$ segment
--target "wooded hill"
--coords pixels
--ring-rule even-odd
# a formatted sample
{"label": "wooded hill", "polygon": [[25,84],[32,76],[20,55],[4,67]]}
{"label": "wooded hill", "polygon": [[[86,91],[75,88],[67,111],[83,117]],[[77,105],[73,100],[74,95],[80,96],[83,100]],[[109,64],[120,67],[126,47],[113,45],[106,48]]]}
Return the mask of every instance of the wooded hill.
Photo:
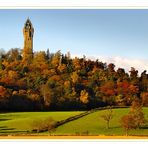
{"label": "wooded hill", "polygon": [[148,75],[145,70],[139,75],[137,70],[132,67],[128,74],[123,68],[119,68],[115,71],[115,66],[113,63],[107,64],[102,62],[98,60],[94,61],[90,60],[87,60],[85,56],[82,58],[74,57],[76,58],[71,58],[69,52],[65,55],[59,51],[53,54],[48,51],[42,51],[34,53],[33,58],[28,61],[23,61],[21,51],[20,49],[11,49],[9,52],[0,51],[0,110],[11,111],[24,111],[47,110],[79,110],[90,109],[102,106],[112,105],[121,106],[130,106],[133,100],[138,99],[142,102],[143,106],[148,106]]}

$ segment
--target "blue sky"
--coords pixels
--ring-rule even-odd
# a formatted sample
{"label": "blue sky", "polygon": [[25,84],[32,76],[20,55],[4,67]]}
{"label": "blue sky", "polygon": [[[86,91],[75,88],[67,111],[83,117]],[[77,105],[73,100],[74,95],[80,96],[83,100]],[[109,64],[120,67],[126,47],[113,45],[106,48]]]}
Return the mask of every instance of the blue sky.
{"label": "blue sky", "polygon": [[27,10],[20,9],[4,10],[0,9],[0,47],[6,50],[17,47],[19,48],[23,48],[23,34],[22,29],[28,16],[31,20],[35,30],[34,37],[34,51],[45,50],[49,48],[51,52],[55,52],[59,50],[63,53],[70,51],[72,55],[77,55],[81,56],[85,55],[92,58],[99,58],[108,62],[115,62],[120,68],[125,66],[128,70],[131,64],[142,71],[144,69],[148,69],[148,10],[135,10],[133,9],[129,10],[113,9],[109,10],[101,9],[100,10],[84,9],[79,10],[77,9],[72,10],[72,9],[67,10],[61,9],[62,10],[50,9],[39,10],[33,9],[32,10],[26,9]]}

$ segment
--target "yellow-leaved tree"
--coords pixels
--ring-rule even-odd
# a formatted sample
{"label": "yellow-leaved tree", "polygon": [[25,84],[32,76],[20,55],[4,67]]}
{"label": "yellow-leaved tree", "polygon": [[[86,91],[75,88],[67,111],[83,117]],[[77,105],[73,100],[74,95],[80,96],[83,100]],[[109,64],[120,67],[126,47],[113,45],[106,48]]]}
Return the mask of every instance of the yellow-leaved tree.
{"label": "yellow-leaved tree", "polygon": [[80,94],[80,100],[82,103],[86,104],[90,101],[88,99],[89,95],[87,91],[86,90],[82,90]]}

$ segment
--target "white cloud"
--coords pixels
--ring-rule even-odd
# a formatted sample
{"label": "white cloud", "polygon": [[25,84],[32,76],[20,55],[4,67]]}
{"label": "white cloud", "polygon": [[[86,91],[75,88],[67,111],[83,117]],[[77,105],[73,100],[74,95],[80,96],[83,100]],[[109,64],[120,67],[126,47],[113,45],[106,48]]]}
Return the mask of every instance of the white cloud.
{"label": "white cloud", "polygon": [[[100,59],[98,60],[103,62],[104,63],[110,64],[108,63],[114,63],[116,67],[114,68],[117,69],[120,67],[120,68],[124,68],[126,72],[129,72],[132,66],[133,67],[137,70],[138,70],[139,74],[145,70],[147,70],[148,72],[148,60],[138,59],[128,58],[124,58],[119,56],[111,57],[103,56],[99,56],[95,55],[97,56],[86,56],[88,60],[89,59],[93,60]],[[76,56],[79,57],[83,57],[79,55],[78,55]],[[75,57],[76,55],[72,55],[72,57]]]}

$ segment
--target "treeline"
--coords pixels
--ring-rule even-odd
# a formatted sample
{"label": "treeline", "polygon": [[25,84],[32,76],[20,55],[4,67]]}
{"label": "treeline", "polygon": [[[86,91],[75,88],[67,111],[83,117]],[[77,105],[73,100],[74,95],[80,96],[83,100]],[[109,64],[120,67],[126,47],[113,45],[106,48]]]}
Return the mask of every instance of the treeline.
{"label": "treeline", "polygon": [[0,110],[13,111],[22,111],[49,110],[77,110],[90,109],[98,107],[110,105],[123,106],[127,106],[131,105],[132,101],[137,99],[140,100],[143,106],[148,106],[148,75],[145,70],[140,75],[138,72],[133,66],[129,72],[127,74],[123,68],[119,68],[115,71],[115,66],[113,63],[107,64],[102,62],[98,60],[94,61],[90,60],[87,60],[85,56],[82,58],[74,57],[76,58],[71,58],[69,52],[65,55],[59,51],[55,53],[50,53],[49,50],[34,53],[33,58],[26,61],[23,60],[22,54],[20,49],[11,49],[10,51],[6,52],[2,50],[0,52]]}

